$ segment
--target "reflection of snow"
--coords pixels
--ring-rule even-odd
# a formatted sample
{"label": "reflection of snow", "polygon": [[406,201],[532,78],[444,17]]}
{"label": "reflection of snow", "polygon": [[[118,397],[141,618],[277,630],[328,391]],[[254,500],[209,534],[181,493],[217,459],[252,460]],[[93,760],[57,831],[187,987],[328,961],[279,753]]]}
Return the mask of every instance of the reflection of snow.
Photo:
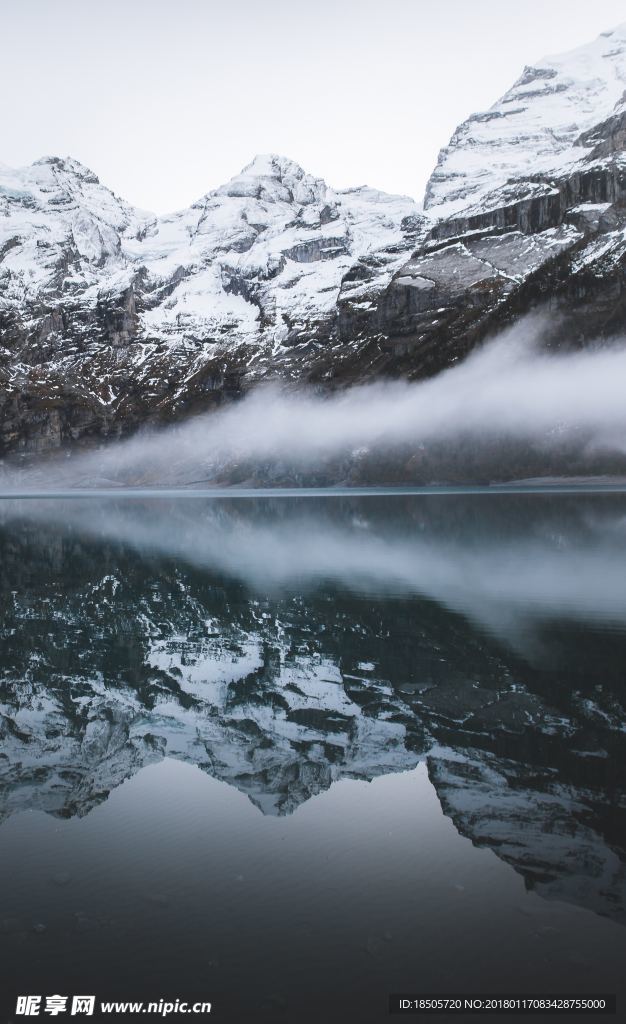
{"label": "reflection of snow", "polygon": [[[13,503],[3,514],[20,519],[2,550],[6,590],[0,721],[0,818],[31,807],[62,816],[84,815],[141,767],[168,757],[193,765],[239,789],[265,814],[287,814],[343,777],[365,780],[411,768],[425,757],[443,807],[461,832],[513,865],[540,893],[618,916],[623,910],[620,850],[603,838],[607,808],[624,800],[618,784],[604,782],[625,726],[619,690],[603,680],[590,691],[580,674],[553,688],[528,663],[528,623],[540,633],[551,618],[587,621],[593,608],[597,624],[620,616],[626,606],[625,575],[615,554],[624,525],[614,504],[598,518],[558,501],[551,516],[543,498],[482,496],[411,500],[382,516],[380,500],[251,502],[146,501]],[[485,628],[517,643],[525,659],[513,658],[484,635]]]}

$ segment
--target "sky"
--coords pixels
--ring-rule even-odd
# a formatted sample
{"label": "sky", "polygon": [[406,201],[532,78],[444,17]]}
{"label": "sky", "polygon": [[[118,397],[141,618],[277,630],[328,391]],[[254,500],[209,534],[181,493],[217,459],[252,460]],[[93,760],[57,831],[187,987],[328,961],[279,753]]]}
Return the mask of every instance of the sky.
{"label": "sky", "polygon": [[45,155],[72,156],[90,167],[116,193],[138,206],[161,214],[184,207],[239,172],[258,153],[273,152],[288,156],[336,188],[365,184],[422,199],[426,181],[453,129],[472,112],[488,108],[517,78],[525,65],[585,43],[626,19],[624,0],[411,0],[135,0],[0,0],[2,59],[0,63],[0,163],[19,167]]}

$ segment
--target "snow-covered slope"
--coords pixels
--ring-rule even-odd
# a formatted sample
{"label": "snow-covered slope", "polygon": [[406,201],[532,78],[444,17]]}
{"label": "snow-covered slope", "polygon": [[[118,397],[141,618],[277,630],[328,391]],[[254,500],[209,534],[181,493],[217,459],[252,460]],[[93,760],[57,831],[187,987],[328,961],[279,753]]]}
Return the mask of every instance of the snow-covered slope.
{"label": "snow-covered slope", "polygon": [[442,150],[426,191],[425,207],[437,218],[454,217],[494,206],[502,197],[498,190],[523,183],[525,192],[540,194],[539,176],[563,176],[571,173],[577,165],[593,156],[595,140],[585,134],[611,117],[626,111],[626,27],[626,22],[614,30],[604,33],[591,43],[559,56],[546,58],[526,68],[512,88],[486,112],[473,114],[457,128],[448,146]]}
{"label": "snow-covered slope", "polygon": [[[58,315],[71,316],[65,302],[80,291],[82,306],[96,308],[98,304],[133,287],[146,293],[145,308],[137,310],[136,336],[146,343],[214,342],[227,331],[230,343],[263,336],[279,344],[333,313],[343,277],[356,260],[385,250],[413,240],[421,221],[415,201],[364,187],[336,192],[286,158],[261,155],[227,184],[209,193],[188,209],[159,218],[134,210],[107,190],[90,171],[71,159],[46,158],[23,170],[0,169],[0,236],[2,303],[5,310],[15,307],[17,315],[38,302],[47,302]],[[387,284],[399,256],[388,255],[389,270],[381,266],[379,288]]]}
{"label": "snow-covered slope", "polygon": [[[12,301],[33,302],[41,296],[54,291],[58,284],[68,291],[98,283],[105,274],[113,275],[126,264],[120,241],[127,234],[140,235],[146,218],[102,186],[94,174],[75,160],[44,157],[31,166],[16,170],[0,165],[0,251],[2,255],[2,301],[7,304]],[[70,252],[74,258],[72,265],[64,266],[64,258]]]}
{"label": "snow-covered slope", "polygon": [[[311,330],[311,325],[332,317],[343,277],[357,259],[404,243],[419,221],[415,202],[404,197],[391,196],[367,187],[336,192],[291,161],[277,156],[258,156],[242,173],[183,212],[158,220],[149,236],[124,247],[130,263],[144,266],[155,289],[167,288],[171,294],[140,316],[145,338],[214,337],[228,329],[232,341],[264,335],[275,344],[293,341]],[[398,260],[390,257],[388,270],[381,269],[379,288],[385,287]]]}

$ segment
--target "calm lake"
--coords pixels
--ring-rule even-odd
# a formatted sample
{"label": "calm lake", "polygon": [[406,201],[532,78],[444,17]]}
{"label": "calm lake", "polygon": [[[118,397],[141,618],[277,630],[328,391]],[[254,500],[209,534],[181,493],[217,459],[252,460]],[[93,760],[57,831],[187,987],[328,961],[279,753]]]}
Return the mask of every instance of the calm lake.
{"label": "calm lake", "polygon": [[185,496],[0,500],[0,944],[2,1020],[14,1021],[18,995],[95,994],[98,1000],[209,1000],[217,1021],[385,1022],[390,992],[618,993],[624,1007],[626,936],[626,493],[405,495],[205,498]]}

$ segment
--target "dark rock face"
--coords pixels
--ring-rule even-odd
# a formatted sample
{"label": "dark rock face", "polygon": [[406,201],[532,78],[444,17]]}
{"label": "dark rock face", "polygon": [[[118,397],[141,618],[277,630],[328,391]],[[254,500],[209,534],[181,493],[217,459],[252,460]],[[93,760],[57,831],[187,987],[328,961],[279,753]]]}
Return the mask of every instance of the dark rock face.
{"label": "dark rock face", "polygon": [[428,183],[423,214],[413,201],[364,188],[335,191],[282,156],[259,157],[233,180],[179,213],[160,219],[133,209],[106,189],[90,171],[74,161],[48,158],[20,172],[1,172],[0,191],[0,453],[38,452],[92,437],[117,437],[142,425],[170,421],[231,400],[268,378],[332,388],[383,377],[425,378],[457,362],[482,341],[536,308],[546,311],[545,344],[568,349],[620,334],[625,329],[626,205],[625,106],[626,30],[623,26],[577,51],[527,69],[509,92],[487,112],[471,116],[453,135]]}
{"label": "dark rock face", "polygon": [[380,304],[381,321],[403,354],[400,363],[410,376],[438,371],[468,352],[476,343],[521,316],[536,309],[547,309],[546,343],[576,346],[592,339],[618,335],[626,325],[624,306],[624,275],[626,251],[623,234],[626,223],[626,175],[618,159],[588,175],[579,172],[547,189],[545,194],[435,226],[420,250],[394,277]]}

